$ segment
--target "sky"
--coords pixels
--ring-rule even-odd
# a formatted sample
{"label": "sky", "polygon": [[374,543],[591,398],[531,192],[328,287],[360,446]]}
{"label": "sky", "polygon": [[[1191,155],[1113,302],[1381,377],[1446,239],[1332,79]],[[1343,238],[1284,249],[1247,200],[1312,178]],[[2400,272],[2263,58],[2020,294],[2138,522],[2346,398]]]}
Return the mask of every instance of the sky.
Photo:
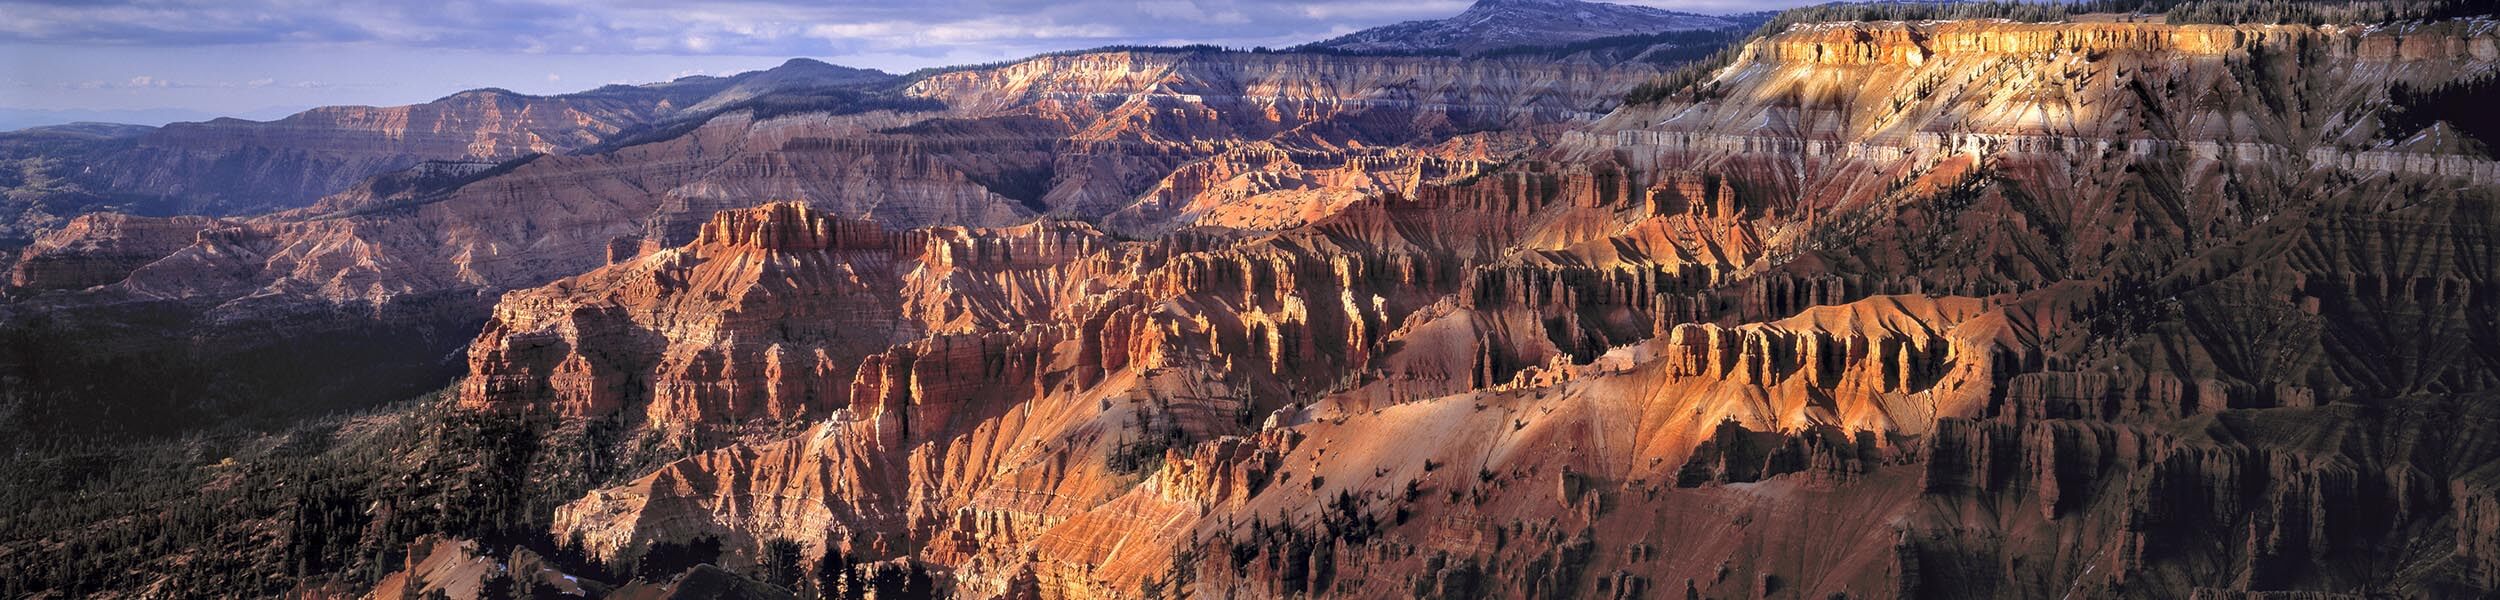
{"label": "sky", "polygon": [[[0,121],[73,117],[143,123],[225,116],[268,119],[315,105],[394,105],[429,101],[467,88],[496,87],[537,95],[577,91],[612,83],[644,83],[697,74],[721,75],[771,67],[795,56],[898,73],[923,67],[1008,60],[1041,52],[1123,44],[1204,44],[1283,47],[1404,20],[1443,18],[1464,10],[1470,0],[1321,1],[1317,0],[516,0],[0,0]],[[1631,0],[1625,2],[1707,15],[1804,5],[1804,0]]]}

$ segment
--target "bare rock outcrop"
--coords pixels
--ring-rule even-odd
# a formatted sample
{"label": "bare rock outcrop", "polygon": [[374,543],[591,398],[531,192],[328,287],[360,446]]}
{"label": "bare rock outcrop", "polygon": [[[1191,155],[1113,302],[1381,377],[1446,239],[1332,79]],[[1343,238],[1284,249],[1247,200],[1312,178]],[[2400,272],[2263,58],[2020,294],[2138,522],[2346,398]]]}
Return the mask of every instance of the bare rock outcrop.
{"label": "bare rock outcrop", "polygon": [[[1089,228],[1028,227],[1004,230],[939,229],[898,232],[791,202],[717,214],[687,246],[643,254],[549,286],[507,294],[470,352],[472,375],[461,390],[464,404],[594,416],[630,411],[653,424],[715,423],[749,419],[790,419],[848,408],[907,419],[909,405],[929,403],[931,412],[964,394],[937,383],[953,380],[944,369],[989,360],[960,354],[945,336],[923,351],[886,350],[949,322],[939,315],[992,309],[1003,319],[1030,312],[1015,295],[1034,291],[1017,287],[1101,241]],[[908,302],[937,297],[948,303],[932,307]],[[930,373],[915,379],[914,364]]]}
{"label": "bare rock outcrop", "polygon": [[[700,442],[691,454],[569,500],[548,532],[608,561],[703,536],[721,539],[728,573],[795,543],[806,562],[877,572],[974,597],[1294,596],[1711,597],[2216,597],[2312,594],[2489,595],[2496,580],[2499,340],[2500,215],[2484,160],[2451,146],[2401,147],[2375,137],[2394,84],[2434,86],[2500,67],[2487,20],[2381,27],[1965,22],[1806,24],[1754,41],[1699,88],[1593,118],[1626,72],[1587,65],[1177,50],[1080,53],[936,74],[909,87],[944,110],[719,117],[679,137],[590,156],[546,156],[420,202],[367,213],[203,222],[190,243],[153,262],[100,250],[60,282],[129,275],[90,294],[193,299],[299,297],[385,306],[432,291],[509,289],[470,348],[464,406],[622,419]],[[56,254],[116,235],[97,225],[37,253]]]}
{"label": "bare rock outcrop", "polygon": [[205,217],[150,218],[111,213],[98,213],[81,216],[37,239],[34,244],[22,250],[10,268],[7,288],[13,291],[62,289],[77,290],[118,282],[143,266],[194,243],[196,237],[217,222]]}

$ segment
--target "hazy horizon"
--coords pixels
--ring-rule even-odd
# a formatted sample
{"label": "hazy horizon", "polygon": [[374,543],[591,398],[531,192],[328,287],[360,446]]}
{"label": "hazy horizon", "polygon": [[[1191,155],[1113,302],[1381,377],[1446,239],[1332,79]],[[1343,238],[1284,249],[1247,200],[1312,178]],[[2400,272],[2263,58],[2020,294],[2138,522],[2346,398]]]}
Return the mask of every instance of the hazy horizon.
{"label": "hazy horizon", "polygon": [[[56,0],[0,0],[0,53],[8,56],[0,82],[0,130],[83,119],[152,125],[220,116],[268,119],[315,106],[417,104],[469,89],[495,87],[530,94],[567,93],[612,84],[654,83],[691,75],[725,75],[773,67],[793,57],[899,73],[921,68],[1014,59],[1044,52],[1123,44],[1212,44],[1240,47],[1293,45],[1407,20],[1443,18],[1465,10],[1471,0],[1431,0],[1395,3],[1339,3],[1290,0],[1079,1],[1045,2],[1032,0],[803,3],[778,0],[590,3],[571,0],[457,0],[423,5],[376,2],[306,5],[285,1],[73,4]],[[1806,5],[1803,1],[1629,0],[1619,2],[1709,15]]]}

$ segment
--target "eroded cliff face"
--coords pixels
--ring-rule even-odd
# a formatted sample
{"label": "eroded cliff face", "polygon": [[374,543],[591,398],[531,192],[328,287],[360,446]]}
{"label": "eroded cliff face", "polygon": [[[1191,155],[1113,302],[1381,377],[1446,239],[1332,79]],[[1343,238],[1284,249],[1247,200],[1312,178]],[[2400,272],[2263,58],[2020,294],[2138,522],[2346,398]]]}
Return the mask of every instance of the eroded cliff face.
{"label": "eroded cliff face", "polygon": [[[2381,139],[2388,86],[2436,84],[2492,71],[2495,35],[2485,20],[2384,28],[1972,23],[1811,25],[1755,41],[1695,96],[1597,114],[1645,71],[1521,62],[1202,52],[1101,52],[938,74],[908,89],[943,111],[728,112],[672,137],[588,155],[452,164],[367,182],[312,209],[253,219],[84,217],[29,248],[11,272],[12,310],[180,305],[220,324],[269,324],[312,313],[402,325],[492,315],[468,342],[458,400],[471,410],[554,414],[677,436],[702,450],[564,504],[550,533],[604,560],[630,560],[659,544],[717,536],[734,571],[788,541],[810,562],[928,567],[958,595],[1069,598],[1151,596],[1659,596],[2176,597],[2281,591],[2470,597],[2500,586],[2500,450],[2484,389],[2500,380],[2491,305],[2496,164],[2452,147]],[[407,564],[408,578],[494,566],[463,551]]]}
{"label": "eroded cliff face", "polygon": [[[1474,174],[1524,148],[1539,129],[1594,117],[1622,90],[1655,72],[1649,68],[1407,58],[1369,58],[1206,52],[1118,52],[1046,57],[1012,65],[936,75],[914,85],[907,93],[944,103],[946,112],[801,113],[757,120],[751,112],[730,112],[676,137],[590,156],[553,156],[489,168],[492,177],[446,177],[449,189],[400,198],[366,185],[320,209],[256,219],[231,236],[250,246],[293,249],[246,256],[237,280],[195,289],[138,276],[127,286],[152,295],[228,299],[235,289],[277,289],[292,297],[333,302],[386,302],[392,294],[527,287],[603,265],[612,247],[666,248],[686,243],[713,212],[779,200],[800,201],[899,229],[931,225],[1004,226],[1047,213],[1092,219],[1127,211],[1108,222],[1141,231],[1166,231],[1211,213],[1224,226],[1283,227],[1327,214],[1366,194],[1410,191],[1422,183]],[[1264,219],[1218,208],[1242,197],[1269,197],[1298,218]],[[393,124],[414,118],[406,114],[366,114],[340,108],[337,119]],[[485,112],[438,110],[437,119],[482,119]],[[535,148],[536,141],[479,142],[497,148]],[[1516,129],[1524,133],[1471,133],[1487,128]],[[374,261],[398,262],[387,269],[368,269]]]}
{"label": "eroded cliff face", "polygon": [[[1671,596],[2167,597],[2283,591],[2474,595],[2493,585],[2492,463],[2490,322],[2493,162],[2378,141],[2374,130],[2389,82],[2439,82],[2492,69],[2490,28],[2464,21],[2398,29],[1957,22],[1807,26],[1753,43],[1702,99],[1622,109],[1524,160],[1368,194],[1266,233],[1181,229],[1137,242],[1039,230],[921,230],[931,247],[896,277],[906,338],[856,358],[843,397],[801,436],[710,451],[567,505],[555,531],[604,556],[631,556],[655,542],[718,535],[737,548],[793,539],[811,555],[932,565],[959,595],[1111,598],[1186,589],[1200,595]],[[1290,154],[1234,151],[1193,171],[1327,178]],[[637,299],[693,324],[738,312],[689,287]],[[508,296],[506,323],[582,311],[530,305],[563,285]],[[1033,109],[1033,119],[1074,123],[1120,112],[1104,103]],[[656,252],[700,272],[738,261],[697,246]],[[1151,131],[1164,140],[1252,126],[1216,119]],[[687,401],[732,412],[776,392],[746,385],[734,397]],[[637,288],[583,278],[566,294],[600,296]],[[600,400],[546,400],[490,384],[477,393],[598,408]],[[1199,205],[1214,216],[1261,195],[1237,192]],[[1160,189],[1218,189],[1196,174],[1169,178]],[[495,329],[479,345],[507,353],[517,336]],[[1000,74],[987,90],[1058,81]],[[773,219],[768,209],[717,216],[730,223]],[[699,380],[663,372],[652,390]],[[969,255],[1012,266],[965,267]]]}
{"label": "eroded cliff face", "polygon": [[[232,336],[267,337],[263,324],[337,322],[325,331],[466,329],[486,319],[498,296],[692,242],[715,212],[791,200],[896,231],[935,226],[997,229],[1048,218],[1081,218],[1123,235],[1161,235],[1198,222],[1260,231],[1298,226],[1359,204],[1358,200],[1479,173],[1613,103],[1617,93],[1655,70],[1440,59],[1343,58],[1188,52],[1120,52],[1041,60],[934,77],[907,102],[833,93],[805,96],[808,109],[757,111],[729,101],[701,118],[610,137],[648,142],[603,144],[597,153],[435,161],[368,179],[309,208],[205,224],[180,248],[169,245],[181,235],[125,237],[111,231],[191,228],[177,220],[131,217],[119,228],[63,227],[47,245],[17,254],[32,279],[10,286],[12,323],[87,310],[100,325],[140,306],[154,318],[209,328],[172,332],[206,347]],[[907,317],[944,333],[1047,314],[1042,299],[1081,279],[1003,282],[997,295],[957,294],[946,276],[909,279]],[[746,76],[704,97],[770,99],[779,84]],[[459,333],[429,334],[413,354],[457,357]],[[302,396],[354,396],[354,384],[312,377],[300,385]],[[105,257],[113,264],[45,283],[42,269]],[[130,338],[91,345],[119,349],[144,342],[140,333],[104,327],[85,335]],[[300,373],[346,372],[352,365],[303,365]],[[212,395],[235,386],[203,383],[178,387]],[[1088,64],[1102,72],[1047,70]],[[293,394],[264,390],[244,393],[255,398]]]}
{"label": "eroded cliff face", "polygon": [[[1106,225],[1147,233],[1192,224],[1269,229],[1301,223],[1292,216],[1328,213],[1352,196],[1412,191],[1415,183],[1464,176],[1511,154],[1523,139],[1551,126],[1593,119],[1612,106],[1612,96],[1657,73],[1647,65],[1609,66],[1528,61],[1208,52],[1095,52],[1038,58],[1003,67],[943,73],[914,83],[906,93],[945,102],[955,115],[1017,115],[1066,128],[1068,145],[1048,175],[1050,186],[1031,203],[1053,212],[1088,218],[1120,213]],[[1216,205],[1237,207],[1244,197],[1262,198],[1265,218],[1206,216]],[[1490,130],[1511,132],[1507,135],[1470,135]]]}
{"label": "eroded cliff face", "polygon": [[95,213],[79,217],[37,239],[34,244],[20,251],[23,258],[12,264],[7,287],[19,290],[85,289],[122,280],[138,268],[193,243],[197,235],[218,223],[207,217],[144,218],[112,213]]}
{"label": "eroded cliff face", "polygon": [[[1422,57],[1351,57],[1306,53],[1244,53],[1209,51],[1091,52],[1041,57],[998,68],[965,70],[936,75],[914,83],[908,93],[946,101],[951,110],[981,115],[1026,108],[1039,115],[1087,125],[1087,141],[1223,142],[1262,139],[1316,122],[1331,126],[1308,132],[1311,136],[1346,135],[1349,127],[1378,127],[1381,133],[1428,134],[1436,128],[1473,128],[1553,122],[1569,116],[1595,116],[1607,106],[1590,102],[1589,91],[1637,84],[1652,69],[1512,60],[1465,61]],[[1369,143],[1394,143],[1404,140],[1376,139]],[[1386,117],[1357,121],[1349,116]]]}
{"label": "eroded cliff face", "polygon": [[908,367],[908,360],[879,355],[886,347],[935,333],[1020,321],[1048,306],[1064,264],[1109,241],[1082,223],[1045,223],[1005,229],[944,228],[894,232],[870,222],[837,217],[802,204],[788,203],[720,213],[687,246],[643,254],[548,286],[506,294],[469,354],[472,376],[463,381],[462,402],[480,408],[542,410],[581,418],[626,413],[636,421],[662,426],[818,417],[876,393],[854,391],[854,381],[875,381],[875,373],[854,371]]}

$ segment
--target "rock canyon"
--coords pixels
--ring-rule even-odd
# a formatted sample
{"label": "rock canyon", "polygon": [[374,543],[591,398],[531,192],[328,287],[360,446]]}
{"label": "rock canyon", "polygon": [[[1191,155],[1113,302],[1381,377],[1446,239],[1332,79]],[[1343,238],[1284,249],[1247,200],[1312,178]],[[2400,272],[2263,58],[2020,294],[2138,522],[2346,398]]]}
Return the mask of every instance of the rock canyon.
{"label": "rock canyon", "polygon": [[[800,60],[769,71],[539,98],[486,89],[404,108],[322,108],[279,121],[179,124],[136,134],[13,132],[0,145],[24,158],[19,210],[1,309],[0,415],[28,491],[0,495],[26,516],[0,530],[0,591],[13,596],[1269,598],[2101,598],[2483,597],[2500,589],[2500,399],[2500,231],[2500,172],[2486,118],[2500,63],[2500,24],[2487,15],[2407,14],[2381,22],[2197,18],[2197,7],[2128,15],[1940,5],[1711,17],[1557,0],[1486,0],[1471,10],[1625,22],[1613,37],[1418,21],[1288,50],[1119,47],[896,76]],[[214,491],[174,505],[78,504],[80,495],[165,485]],[[101,435],[159,449],[136,461],[70,439]],[[172,204],[115,205],[115,190],[147,190]]]}

